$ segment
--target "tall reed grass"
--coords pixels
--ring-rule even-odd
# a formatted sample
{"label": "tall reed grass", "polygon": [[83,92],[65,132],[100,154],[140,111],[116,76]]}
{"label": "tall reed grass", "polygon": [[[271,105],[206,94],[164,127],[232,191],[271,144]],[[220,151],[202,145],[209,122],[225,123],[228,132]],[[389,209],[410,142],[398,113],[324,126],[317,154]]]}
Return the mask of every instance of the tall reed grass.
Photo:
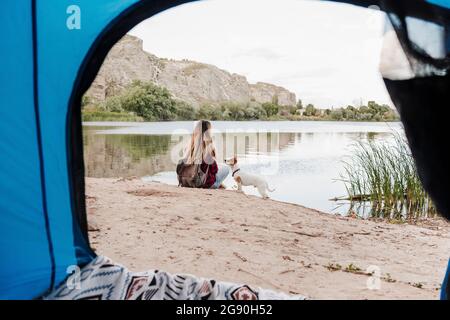
{"label": "tall reed grass", "polygon": [[341,180],[345,183],[349,200],[353,203],[368,203],[371,209],[370,216],[394,219],[416,219],[422,217],[434,216],[437,212],[430,198],[423,188],[418,176],[415,164],[405,137],[397,133],[393,133],[394,144],[385,144],[372,140],[356,142],[353,159],[344,162],[344,172],[341,176]]}

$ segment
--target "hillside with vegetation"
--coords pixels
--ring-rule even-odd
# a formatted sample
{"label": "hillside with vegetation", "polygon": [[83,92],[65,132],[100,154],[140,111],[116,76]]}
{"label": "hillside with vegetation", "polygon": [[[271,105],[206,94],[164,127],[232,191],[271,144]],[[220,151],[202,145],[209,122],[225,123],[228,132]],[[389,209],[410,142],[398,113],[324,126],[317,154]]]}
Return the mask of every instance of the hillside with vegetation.
{"label": "hillside with vegetation", "polygon": [[380,105],[373,101],[369,101],[367,105],[357,107],[349,106],[333,109],[320,109],[311,104],[303,105],[301,99],[294,105],[280,105],[276,96],[269,102],[262,102],[250,101],[245,103],[239,102],[225,102],[217,104],[203,104],[197,107],[187,102],[175,98],[168,89],[157,85],[151,82],[134,81],[122,90],[119,94],[111,96],[100,102],[91,99],[88,95],[84,96],[82,103],[83,111],[83,121],[146,121],[193,120],[197,119],[242,121],[247,120],[319,120],[342,121],[394,121],[399,119],[397,115],[388,105]]}

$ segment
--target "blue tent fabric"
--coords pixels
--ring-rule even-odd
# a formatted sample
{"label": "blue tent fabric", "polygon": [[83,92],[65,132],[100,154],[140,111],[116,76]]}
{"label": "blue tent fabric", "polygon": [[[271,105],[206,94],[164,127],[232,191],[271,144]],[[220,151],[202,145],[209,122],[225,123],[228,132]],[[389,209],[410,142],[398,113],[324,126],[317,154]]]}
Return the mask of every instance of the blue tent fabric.
{"label": "blue tent fabric", "polygon": [[449,261],[446,274],[441,288],[441,297],[440,295],[441,300],[448,300],[449,298],[449,291],[450,266],[450,259]]}
{"label": "blue tent fabric", "polygon": [[444,7],[446,8],[450,8],[450,0],[427,0],[428,3],[429,1],[429,3]]}
{"label": "blue tent fabric", "polygon": [[43,211],[38,146],[36,136],[36,123],[33,98],[33,59],[32,20],[23,18],[24,16],[31,17],[31,7],[29,2],[19,1],[9,1],[6,8],[0,10],[1,35],[4,40],[2,44],[5,48],[18,48],[12,53],[7,50],[0,49],[0,62],[2,71],[0,75],[0,93],[2,100],[0,111],[0,118],[9,120],[1,122],[0,131],[0,190],[2,201],[0,201],[0,250],[1,262],[0,279],[0,298],[17,297],[34,297],[23,293],[26,289],[19,290],[16,288],[26,286],[34,294],[47,287],[50,281],[51,273],[51,265]]}
{"label": "blue tent fabric", "polygon": [[84,24],[81,30],[69,30],[66,26],[66,8],[75,1],[15,1],[11,0],[1,4],[0,21],[3,44],[8,50],[0,50],[0,61],[2,72],[0,76],[2,104],[0,115],[5,120],[0,127],[0,182],[0,189],[3,199],[0,203],[0,247],[2,260],[0,272],[0,298],[34,298],[44,293],[66,278],[68,266],[85,264],[95,256],[85,240],[75,244],[75,238],[82,239],[73,220],[68,173],[66,123],[68,103],[81,63],[97,36],[111,20],[136,1],[76,1],[77,5],[83,8],[83,20],[90,22]]}
{"label": "blue tent fabric", "polygon": [[[0,299],[30,299],[37,298],[52,290],[67,277],[67,267],[86,265],[96,257],[89,245],[85,220],[81,128],[79,107],[82,94],[88,88],[108,51],[116,41],[137,23],[165,9],[190,1],[143,0],[5,0],[0,3],[0,34],[2,41],[0,51],[0,255]],[[80,9],[80,29],[67,27],[67,20],[70,15],[68,8],[75,5]],[[379,3],[375,1],[344,1],[365,6]],[[448,1],[429,0],[435,4],[448,7]]]}
{"label": "blue tent fabric", "polygon": [[[80,204],[75,203],[75,193],[80,192],[80,200],[84,195],[84,190],[80,190],[80,185],[74,185],[74,180],[83,181],[83,170],[75,172],[71,166],[75,155],[82,159],[82,149],[77,149],[77,155],[73,154],[73,118],[80,110],[71,111],[71,105],[79,105],[82,93],[90,84],[79,81],[87,62],[97,59],[91,75],[86,78],[92,80],[109,48],[101,48],[102,43],[98,41],[114,27],[120,26],[112,34],[110,46],[139,21],[164,9],[188,1],[88,0],[19,0],[5,0],[0,5],[0,32],[3,39],[0,54],[0,87],[1,101],[0,115],[3,122],[0,128],[0,189],[1,193],[0,214],[0,299],[19,298],[36,298],[51,290],[67,277],[67,268],[74,265],[83,266],[96,257],[89,245],[79,214]],[[79,6],[81,21],[80,29],[67,28],[68,8],[73,5]],[[133,21],[120,25],[122,16],[128,13],[134,8]],[[80,127],[79,118],[75,118],[75,127]],[[141,8],[146,10],[136,12]]]}

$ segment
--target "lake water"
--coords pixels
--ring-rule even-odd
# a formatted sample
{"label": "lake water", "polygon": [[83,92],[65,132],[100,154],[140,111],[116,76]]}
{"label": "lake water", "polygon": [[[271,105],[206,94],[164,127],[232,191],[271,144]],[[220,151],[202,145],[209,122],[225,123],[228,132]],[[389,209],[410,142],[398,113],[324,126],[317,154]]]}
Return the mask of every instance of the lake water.
{"label": "lake water", "polygon": [[[299,204],[326,212],[333,213],[347,214],[349,206],[346,202],[337,203],[328,199],[347,195],[344,183],[338,180],[343,172],[343,161],[349,161],[356,142],[371,139],[388,144],[392,144],[392,131],[403,131],[400,123],[296,121],[256,121],[244,122],[218,121],[212,123],[216,148],[218,152],[218,162],[223,162],[223,158],[236,154],[240,163],[241,170],[262,175],[267,179],[270,187],[276,190],[270,194],[271,199]],[[193,128],[193,122],[114,123],[110,122],[91,122],[83,124],[86,175],[92,177],[118,177],[137,176],[146,181],[156,181],[176,185],[177,181],[175,172],[176,162],[180,155],[180,151]],[[225,181],[226,186],[231,188],[235,183],[230,175]],[[244,187],[245,193],[257,195],[256,190],[252,187]]]}

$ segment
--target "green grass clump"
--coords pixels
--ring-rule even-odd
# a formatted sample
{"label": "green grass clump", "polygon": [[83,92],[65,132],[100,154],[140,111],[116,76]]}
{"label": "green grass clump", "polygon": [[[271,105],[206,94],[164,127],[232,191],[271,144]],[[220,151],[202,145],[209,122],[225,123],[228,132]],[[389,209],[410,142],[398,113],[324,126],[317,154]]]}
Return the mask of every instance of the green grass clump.
{"label": "green grass clump", "polygon": [[357,142],[352,160],[344,162],[344,173],[340,176],[346,185],[349,200],[353,203],[358,202],[368,202],[371,206],[371,216],[392,219],[414,219],[436,215],[436,210],[430,198],[424,189],[419,179],[414,161],[405,138],[399,134],[393,134],[394,144],[384,144],[372,140]]}

